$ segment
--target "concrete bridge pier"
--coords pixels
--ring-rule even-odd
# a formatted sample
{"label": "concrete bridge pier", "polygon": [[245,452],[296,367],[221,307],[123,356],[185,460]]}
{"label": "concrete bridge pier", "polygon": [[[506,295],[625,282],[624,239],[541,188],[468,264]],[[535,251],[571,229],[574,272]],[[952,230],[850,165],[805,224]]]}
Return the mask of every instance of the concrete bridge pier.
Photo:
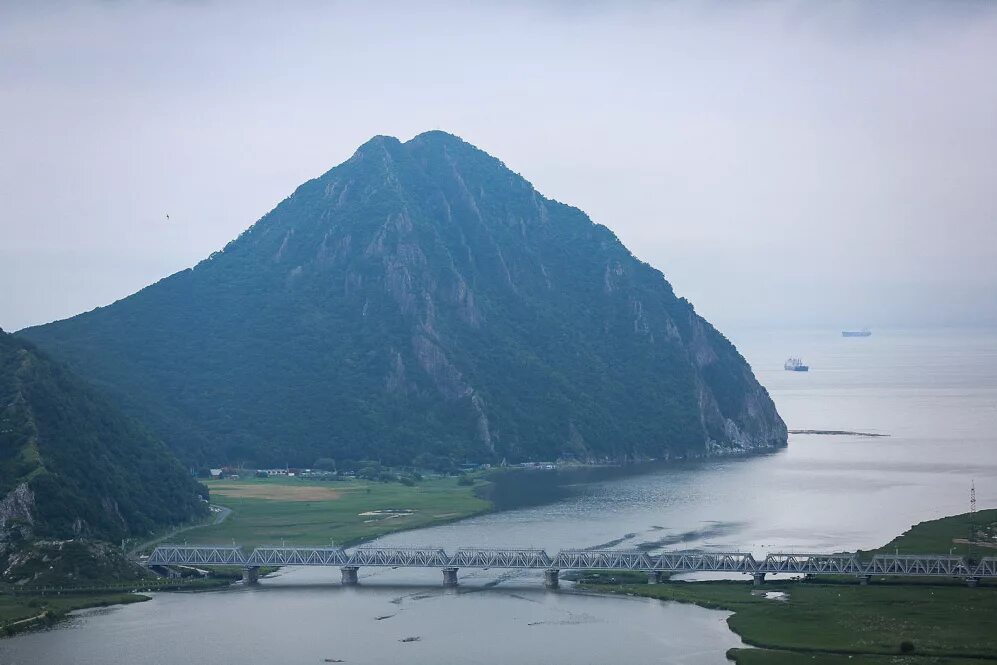
{"label": "concrete bridge pier", "polygon": [[443,585],[450,588],[458,586],[458,568],[454,567],[447,567],[442,569],[443,577]]}
{"label": "concrete bridge pier", "polygon": [[343,586],[356,586],[358,583],[358,566],[344,566],[340,568],[341,572],[341,582]]}
{"label": "concrete bridge pier", "polygon": [[870,583],[871,577],[870,575],[860,575],[859,577],[860,585],[867,585]]}
{"label": "concrete bridge pier", "polygon": [[966,578],[966,582],[969,587],[973,588],[977,587],[978,583],[978,579],[974,577],[968,577],[970,578]]}
{"label": "concrete bridge pier", "polygon": [[243,583],[247,585],[253,585],[258,584],[259,574],[259,567],[255,566],[248,566],[243,569],[243,576],[242,574]]}
{"label": "concrete bridge pier", "polygon": [[755,587],[759,587],[763,585],[765,578],[765,573],[756,573],[758,572],[752,574],[753,580],[753,584]]}
{"label": "concrete bridge pier", "polygon": [[661,571],[649,571],[647,575],[648,575],[648,584],[657,584],[661,582],[662,576]]}
{"label": "concrete bridge pier", "polygon": [[547,589],[557,589],[559,585],[559,569],[548,569],[544,571],[544,584]]}

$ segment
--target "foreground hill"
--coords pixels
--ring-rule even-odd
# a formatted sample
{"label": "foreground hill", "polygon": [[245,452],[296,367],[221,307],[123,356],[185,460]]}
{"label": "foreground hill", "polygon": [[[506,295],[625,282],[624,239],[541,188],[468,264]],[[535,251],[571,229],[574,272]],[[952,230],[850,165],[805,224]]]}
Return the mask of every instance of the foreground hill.
{"label": "foreground hill", "polygon": [[116,542],[121,538],[146,534],[158,527],[176,524],[206,513],[206,506],[198,496],[206,490],[192,479],[165,446],[132,420],[118,412],[80,380],[36,350],[32,344],[0,331],[0,552],[37,539],[90,538]]}
{"label": "foreground hill", "polygon": [[547,199],[496,159],[449,134],[431,131],[404,143],[388,136],[371,139],[350,160],[302,186],[222,251],[113,305],[22,332],[110,393],[188,461],[309,464],[318,457],[406,462],[423,455],[483,461],[545,459],[568,455],[581,459],[701,456],[786,445],[786,429],[767,394],[733,346],[673,291],[660,272],[636,259],[606,227],[592,223],[581,210]]}

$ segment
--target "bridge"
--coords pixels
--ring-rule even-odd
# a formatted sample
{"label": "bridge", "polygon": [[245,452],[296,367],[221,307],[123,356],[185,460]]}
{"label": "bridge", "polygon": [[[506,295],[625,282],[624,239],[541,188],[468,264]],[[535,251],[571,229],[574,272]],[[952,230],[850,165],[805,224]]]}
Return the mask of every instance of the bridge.
{"label": "bridge", "polygon": [[704,572],[739,573],[752,576],[756,585],[760,585],[768,574],[822,575],[853,575],[866,585],[873,576],[962,578],[972,587],[982,578],[997,578],[997,556],[971,560],[955,555],[877,554],[865,560],[856,553],[772,553],[759,560],[745,552],[674,551],[652,554],[639,550],[562,550],[552,556],[542,549],[464,548],[450,552],[437,548],[363,546],[349,550],[337,547],[270,546],[256,547],[248,556],[240,546],[210,545],[159,545],[145,564],[150,567],[186,566],[193,567],[236,566],[243,568],[243,580],[250,585],[257,582],[260,568],[266,566],[319,566],[340,567],[343,585],[356,585],[359,567],[434,568],[442,570],[445,586],[456,586],[459,568],[543,570],[547,588],[557,588],[560,570],[600,570],[645,572],[650,583],[660,582],[662,574]]}

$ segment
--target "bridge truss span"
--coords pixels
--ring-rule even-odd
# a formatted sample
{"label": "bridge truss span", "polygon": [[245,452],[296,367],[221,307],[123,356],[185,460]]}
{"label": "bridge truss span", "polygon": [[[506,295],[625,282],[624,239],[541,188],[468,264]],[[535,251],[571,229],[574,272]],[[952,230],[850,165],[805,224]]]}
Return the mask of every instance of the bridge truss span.
{"label": "bridge truss span", "polygon": [[973,576],[964,557],[959,556],[945,555],[890,555],[876,554],[868,564],[863,574],[867,575],[961,577]]}
{"label": "bridge truss span", "polygon": [[755,574],[757,566],[754,559],[750,553],[736,552],[713,552],[682,551],[663,553],[654,558],[653,570],[663,572],[673,573],[694,572],[725,572]]}
{"label": "bridge truss span", "polygon": [[346,564],[348,556],[342,548],[332,547],[299,547],[277,546],[264,546],[255,549],[246,560],[246,566],[341,566]]}
{"label": "bridge truss span", "polygon": [[595,570],[601,569],[612,570],[624,570],[651,571],[654,565],[651,559],[645,552],[637,550],[562,550],[554,558],[552,567],[560,569]]}
{"label": "bridge truss span", "polygon": [[939,555],[877,554],[863,561],[857,553],[770,553],[759,561],[747,552],[677,551],[651,554],[641,550],[585,549],[566,549],[551,557],[545,550],[532,548],[460,548],[450,553],[439,547],[387,547],[363,546],[348,551],[338,547],[264,546],[256,548],[247,556],[241,547],[216,545],[159,545],[147,560],[147,566],[242,566],[246,582],[254,582],[260,568],[267,566],[337,566],[342,569],[344,584],[357,584],[357,570],[362,567],[437,568],[443,571],[445,585],[456,585],[458,569],[522,569],[543,570],[547,586],[556,588],[558,571],[577,570],[644,571],[655,582],[664,573],[718,572],[752,575],[758,584],[769,574],[822,575],[853,575],[866,584],[873,576],[962,578],[973,585],[981,578],[997,578],[997,557],[968,560],[961,556]]}
{"label": "bridge truss span", "polygon": [[161,545],[156,547],[147,562],[147,566],[159,566],[182,565],[191,566],[246,565],[247,558],[240,547],[230,546],[202,545],[198,546],[178,545]]}
{"label": "bridge truss span", "polygon": [[766,556],[762,563],[758,566],[757,572],[764,573],[781,573],[810,575],[819,574],[834,574],[857,575],[864,573],[864,567],[854,553],[830,554],[806,553],[773,553]]}
{"label": "bridge truss span", "polygon": [[997,577],[997,557],[983,557],[974,569],[973,576],[977,578],[992,577]]}
{"label": "bridge truss span", "polygon": [[450,558],[448,566],[458,568],[472,568],[487,569],[491,568],[514,569],[547,569],[552,567],[552,560],[543,549],[524,549],[460,548]]}
{"label": "bridge truss span", "polygon": [[349,556],[346,565],[359,567],[364,566],[387,567],[424,567],[437,568],[450,567],[450,556],[441,548],[420,548],[416,547],[408,548],[391,548],[361,547],[354,550]]}

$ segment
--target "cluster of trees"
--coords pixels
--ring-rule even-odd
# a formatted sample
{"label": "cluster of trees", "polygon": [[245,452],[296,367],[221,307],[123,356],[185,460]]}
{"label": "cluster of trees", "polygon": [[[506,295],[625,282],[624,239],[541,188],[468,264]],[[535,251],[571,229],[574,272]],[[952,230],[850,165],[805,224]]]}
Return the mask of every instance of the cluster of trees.
{"label": "cluster of trees", "polygon": [[367,477],[373,473],[380,473],[386,470],[412,476],[417,480],[422,480],[421,471],[427,471],[447,475],[452,475],[460,472],[460,466],[451,456],[423,453],[418,455],[408,464],[399,466],[395,465],[384,466],[380,461],[366,460],[352,460],[348,459],[338,462],[334,458],[324,457],[317,458],[311,467],[315,469],[332,472],[351,473],[363,477]]}

